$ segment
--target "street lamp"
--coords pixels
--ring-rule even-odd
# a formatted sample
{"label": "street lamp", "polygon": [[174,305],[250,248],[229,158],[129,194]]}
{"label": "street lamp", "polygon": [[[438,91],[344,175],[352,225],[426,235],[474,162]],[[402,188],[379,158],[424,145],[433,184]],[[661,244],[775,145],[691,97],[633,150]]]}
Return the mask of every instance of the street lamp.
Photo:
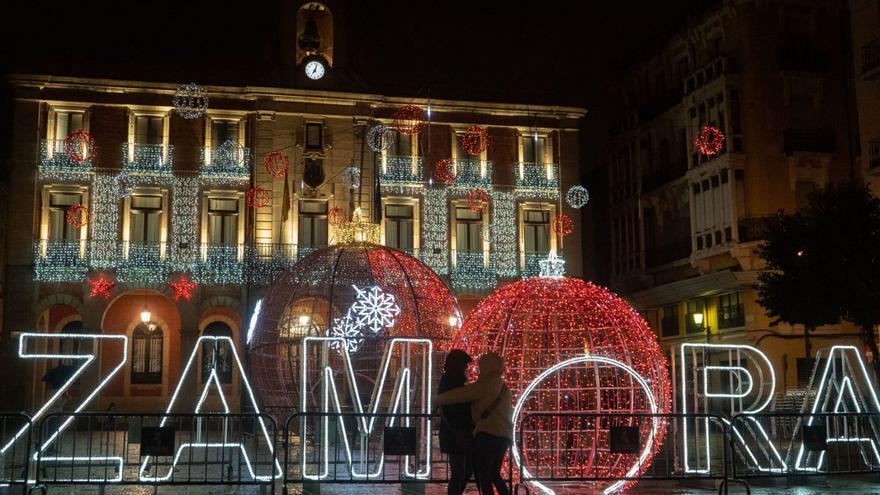
{"label": "street lamp", "polygon": [[149,323],[151,320],[151,313],[147,307],[146,305],[145,305],[143,310],[141,311],[140,316],[142,323]]}
{"label": "street lamp", "polygon": [[[693,321],[695,325],[699,327],[703,326],[704,321],[705,317],[704,313],[702,312],[697,312],[692,314]],[[707,343],[709,342],[710,338],[710,329],[707,324],[704,328],[706,333]]]}

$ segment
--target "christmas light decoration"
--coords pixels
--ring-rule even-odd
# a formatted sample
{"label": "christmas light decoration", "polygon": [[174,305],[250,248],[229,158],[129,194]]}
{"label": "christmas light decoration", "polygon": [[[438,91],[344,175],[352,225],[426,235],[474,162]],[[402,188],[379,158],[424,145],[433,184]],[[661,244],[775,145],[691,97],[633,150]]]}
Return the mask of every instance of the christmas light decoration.
{"label": "christmas light decoration", "polygon": [[548,163],[520,162],[515,177],[515,181],[517,189],[526,190],[536,190],[551,191],[558,194],[559,186],[559,181],[558,164]]}
{"label": "christmas light decoration", "polygon": [[[286,418],[292,410],[300,410],[302,402],[298,382],[289,380],[291,376],[297,376],[303,365],[302,359],[307,358],[310,369],[316,369],[318,355],[304,352],[301,347],[303,336],[326,338],[335,318],[343,317],[357,300],[359,294],[354,288],[378,287],[385,295],[393,296],[399,312],[394,318],[394,325],[377,334],[367,331],[368,337],[357,352],[358,380],[379,370],[382,347],[395,338],[429,339],[437,351],[448,351],[453,332],[448,323],[450,316],[462,319],[457,302],[445,283],[421,261],[398,250],[374,244],[359,243],[332,246],[315,251],[278,276],[273,285],[267,289],[250,346],[250,363],[256,387],[266,408]],[[330,359],[341,370],[340,354],[332,351]],[[302,316],[308,317],[309,325],[305,328],[298,322]],[[311,405],[318,407],[320,403],[319,395],[311,396],[317,401]]]}
{"label": "christmas light decoration", "polygon": [[423,243],[422,256],[426,264],[437,274],[444,275],[449,273],[448,261],[449,257],[449,230],[450,226],[449,217],[449,193],[447,189],[433,188],[424,190],[423,210],[422,239]]}
{"label": "christmas light decoration", "polygon": [[467,208],[473,212],[478,213],[483,212],[490,203],[490,195],[483,189],[473,188],[468,191],[467,196]]}
{"label": "christmas light decoration", "polygon": [[221,144],[217,149],[211,164],[222,168],[234,168],[243,166],[245,157],[245,150],[236,140],[228,139]]}
{"label": "christmas light decoration", "polygon": [[254,310],[249,321],[249,323],[246,335],[246,344],[250,345],[253,335],[256,323],[258,320],[262,306],[263,299],[258,299],[254,307]]}
{"label": "christmas light decoration", "polygon": [[472,126],[459,136],[462,149],[470,156],[478,156],[483,152],[487,150],[490,142],[488,132],[486,128],[478,126]]}
{"label": "christmas light decoration", "polygon": [[40,147],[40,155],[39,180],[47,180],[65,182],[81,182],[87,180],[92,171],[90,160],[86,160],[80,163],[70,159],[67,154],[64,140],[42,140]]}
{"label": "christmas light decoration", "polygon": [[565,198],[567,203],[571,208],[578,209],[586,205],[589,201],[590,197],[587,189],[580,185],[573,185],[566,193]]}
{"label": "christmas light decoration", "polygon": [[209,101],[207,91],[202,87],[194,83],[179,85],[172,99],[172,103],[179,115],[185,119],[191,120],[204,116],[207,110]]}
{"label": "christmas light decoration", "polygon": [[371,330],[375,334],[385,328],[394,326],[395,317],[400,314],[400,308],[397,304],[393,294],[386,294],[379,286],[373,286],[366,289],[360,289],[355,285],[351,285],[357,294],[355,303],[351,307],[352,313],[355,318],[355,324]]}
{"label": "christmas light decoration", "polygon": [[64,140],[64,147],[66,155],[71,161],[77,164],[82,164],[93,160],[97,150],[96,142],[89,132],[80,129],[70,133]]}
{"label": "christmas light decoration", "polygon": [[393,156],[377,157],[381,162],[379,172],[383,187],[387,185],[422,185],[423,163],[422,157],[408,156]]}
{"label": "christmas light decoration", "polygon": [[77,228],[81,228],[89,224],[90,214],[87,208],[81,204],[76,204],[67,208],[65,217],[66,219],[66,223]]}
{"label": "christmas light decoration", "polygon": [[128,173],[124,172],[120,172],[116,177],[116,183],[118,194],[121,200],[130,197],[134,194],[135,185],[135,181]]}
{"label": "christmas light decoration", "polygon": [[555,251],[551,251],[546,260],[542,260],[539,262],[540,270],[539,276],[545,278],[559,278],[564,277],[565,273],[564,265],[565,261],[557,257]]}
{"label": "christmas light decoration", "polygon": [[569,215],[562,213],[557,213],[552,224],[553,232],[562,237],[565,237],[574,232],[574,224],[573,220]]}
{"label": "christmas light decoration", "polygon": [[378,124],[371,127],[367,132],[366,137],[366,141],[371,150],[378,153],[390,148],[394,142],[394,131],[391,129],[381,124]]}
{"label": "christmas light decoration", "polygon": [[181,274],[175,281],[168,284],[171,288],[173,292],[173,297],[174,301],[178,301],[182,298],[188,301],[192,301],[192,294],[197,285],[189,280],[189,279],[185,274]]}
{"label": "christmas light decoration", "polygon": [[457,171],[453,166],[451,159],[440,159],[435,162],[433,175],[435,180],[444,185],[452,185],[458,177]]}
{"label": "christmas light decoration", "polygon": [[[379,413],[394,356],[405,355],[409,357],[398,369],[389,401],[388,414],[429,414],[431,410],[433,344],[430,339],[393,338],[386,346],[379,364],[378,376],[374,383],[371,403],[365,407],[357,386],[358,380],[350,355],[343,339],[330,337],[305,337],[302,344],[304,354],[319,356],[323,354],[320,348],[312,352],[311,347],[336,345],[341,351],[342,368],[345,372],[351,398],[356,414],[358,436],[372,437],[377,419],[375,415]],[[300,411],[307,412],[316,410],[307,398],[313,382],[317,381],[318,391],[322,399],[317,412],[324,414],[320,420],[322,424],[317,433],[310,432],[306,421],[300,421],[300,438],[311,438],[321,466],[319,473],[310,473],[308,468],[316,463],[308,459],[309,449],[302,449],[301,472],[305,478],[315,480],[325,479],[330,473],[331,441],[329,433],[330,412],[343,413],[338,386],[334,377],[338,364],[333,365],[325,359],[315,363],[303,359],[301,370]],[[413,426],[414,421],[420,423],[419,455],[415,459],[403,455],[404,475],[411,478],[422,479],[430,477],[431,418],[418,419],[390,417],[382,421],[390,427],[400,422],[402,426]],[[382,451],[368,453],[372,461],[378,457],[377,468],[371,472],[358,471],[355,466],[362,464],[353,454],[352,442],[344,420],[339,416],[338,425],[346,457],[347,467],[351,476],[360,479],[380,478],[385,464]],[[419,380],[412,379],[418,372]],[[364,413],[373,415],[365,418]],[[364,373],[359,367],[358,373]]]}
{"label": "christmas light decoration", "polygon": [[123,143],[123,170],[134,173],[141,174],[150,174],[161,173],[171,176],[173,169],[173,146],[160,144]]}
{"label": "christmas light decoration", "polygon": [[[280,478],[283,472],[275,453],[275,448],[259,407],[247,374],[240,359],[232,338],[227,336],[202,336],[198,338],[160,422],[159,427],[165,426],[187,379],[192,373],[197,373],[198,367],[193,366],[204,343],[212,343],[215,347],[219,343],[225,344],[231,352],[237,372],[255,414],[265,448],[269,450],[269,456],[273,459],[274,475],[260,475],[256,473],[243,443],[225,441],[213,443],[203,442],[180,444],[165,476],[148,475],[150,456],[144,456],[139,472],[139,480],[143,482],[159,482],[171,479],[183,452],[188,449],[204,449],[208,448],[225,449],[234,449],[240,452],[251,479],[263,481]],[[204,383],[200,397],[195,407],[195,413],[199,413],[207,398],[210,387],[214,385],[224,409],[224,413],[229,414],[230,409],[218,376],[217,363],[213,362],[207,379]],[[246,445],[257,445],[250,442]]]}
{"label": "christmas light decoration", "polygon": [[249,207],[257,209],[267,206],[271,203],[271,196],[269,191],[258,185],[248,189],[246,193],[246,202]]}
{"label": "christmas light decoration", "polygon": [[343,170],[342,175],[342,180],[345,187],[350,190],[359,188],[361,184],[361,172],[359,168],[352,166],[350,166]]}
{"label": "christmas light decoration", "polygon": [[423,129],[426,124],[427,116],[423,109],[414,105],[404,105],[395,112],[393,126],[396,131],[402,134],[411,135],[419,134]]}
{"label": "christmas light decoration", "polygon": [[492,220],[491,239],[494,270],[499,277],[517,277],[519,270],[519,251],[517,237],[517,231],[518,225],[516,217],[517,204],[513,193],[497,190],[492,190]]}
{"label": "christmas light decoration", "polygon": [[340,207],[333,206],[328,211],[328,222],[330,225],[337,226],[345,224],[348,220],[345,211]]}
{"label": "christmas light decoration", "polygon": [[717,155],[722,149],[725,142],[725,137],[723,132],[715,126],[709,125],[704,125],[695,140],[694,145],[701,154],[708,156]]}
{"label": "christmas light decoration", "polygon": [[[530,477],[580,478],[585,477],[635,477],[648,469],[666,434],[666,422],[646,421],[634,415],[668,412],[671,404],[670,386],[666,370],[666,360],[653,332],[635,310],[610,291],[581,280],[554,276],[529,278],[501,287],[481,302],[466,318],[453,346],[476,356],[492,351],[502,356],[505,362],[505,380],[513,396],[518,416],[524,417],[533,411],[554,412],[612,413],[619,415],[619,426],[638,426],[644,447],[638,457],[609,453],[609,423],[604,421],[567,420],[554,417],[534,417],[522,426],[522,444],[516,446],[517,456],[522,455]],[[608,486],[606,493],[626,487],[627,483]]]}
{"label": "christmas light decoration", "polygon": [[456,187],[471,188],[479,188],[492,189],[492,162],[487,160],[471,159],[458,159],[455,163],[455,168],[458,175],[455,181]]}
{"label": "christmas light decoration", "polygon": [[280,151],[273,151],[266,154],[264,158],[264,167],[269,174],[275,177],[283,177],[287,174],[290,165],[287,153]]}
{"label": "christmas light decoration", "polygon": [[344,347],[350,354],[356,353],[363,345],[365,341],[361,326],[356,325],[352,313],[351,309],[341,318],[334,318],[333,324],[327,333],[327,337],[333,337],[342,340],[335,340],[330,343],[330,347],[334,350],[341,353]]}
{"label": "christmas light decoration", "polygon": [[96,279],[89,279],[87,281],[90,286],[90,297],[101,297],[105,299],[109,298],[110,292],[116,285],[116,283],[106,279],[104,273],[100,273]]}

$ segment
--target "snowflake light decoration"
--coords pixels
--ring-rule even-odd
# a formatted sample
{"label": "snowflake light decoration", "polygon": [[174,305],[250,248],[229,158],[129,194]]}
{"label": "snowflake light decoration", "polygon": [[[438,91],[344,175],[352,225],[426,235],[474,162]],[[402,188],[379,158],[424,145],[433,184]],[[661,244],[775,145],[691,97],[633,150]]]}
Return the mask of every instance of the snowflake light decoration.
{"label": "snowflake light decoration", "polygon": [[371,150],[378,153],[387,149],[394,143],[394,134],[393,130],[382,124],[378,124],[368,129],[366,136],[366,141]]}
{"label": "snowflake light decoration", "polygon": [[353,284],[357,297],[350,310],[355,318],[355,325],[366,328],[377,334],[384,328],[394,326],[396,317],[400,314],[400,309],[393,294],[386,294],[379,286],[373,286],[362,290]]}
{"label": "snowflake light decoration", "polygon": [[67,156],[70,160],[78,164],[81,164],[92,160],[94,156],[97,147],[96,142],[89,132],[80,129],[70,133],[64,140],[64,149]]}
{"label": "snowflake light decoration", "polygon": [[83,204],[76,204],[69,207],[66,211],[66,223],[77,228],[81,228],[87,225],[90,219],[90,212]]}
{"label": "snowflake light decoration", "polygon": [[90,297],[102,297],[106,299],[110,297],[110,292],[116,285],[116,283],[112,282],[105,277],[104,273],[100,273],[96,279],[88,279],[87,281],[90,286]]}
{"label": "snowflake light decoration", "polygon": [[208,98],[207,91],[202,87],[194,83],[188,83],[178,87],[172,101],[173,105],[178,113],[182,117],[189,120],[199,118],[205,114],[208,107]]}
{"label": "snowflake light decoration", "polygon": [[[358,326],[353,318],[351,309],[349,309],[345,316],[341,318],[334,318],[332,327],[327,332],[327,336],[332,337],[339,337],[345,339],[345,347],[349,353],[355,353],[360,350],[365,341],[361,326]],[[331,348],[341,353],[342,351],[342,346],[338,340],[330,343]]]}
{"label": "snowflake light decoration", "polygon": [[589,201],[590,197],[589,193],[586,188],[580,185],[573,185],[566,193],[565,197],[566,201],[571,208],[579,209],[586,205]]}
{"label": "snowflake light decoration", "polygon": [[708,125],[704,125],[700,131],[695,141],[695,146],[700,153],[707,156],[711,156],[720,152],[723,147],[725,138],[724,134],[721,130],[714,126]]}
{"label": "snowflake light decoration", "polygon": [[188,301],[192,300],[193,291],[198,285],[190,280],[186,275],[182,274],[178,278],[177,280],[168,284],[172,288],[174,301],[177,301],[182,298]]}
{"label": "snowflake light decoration", "polygon": [[360,187],[361,183],[361,172],[359,168],[354,166],[348,166],[342,173],[342,179],[343,183],[347,189],[356,189]]}
{"label": "snowflake light decoration", "polygon": [[286,152],[279,151],[273,151],[266,154],[264,158],[264,165],[267,172],[274,177],[281,177],[285,176],[289,169],[289,158]]}

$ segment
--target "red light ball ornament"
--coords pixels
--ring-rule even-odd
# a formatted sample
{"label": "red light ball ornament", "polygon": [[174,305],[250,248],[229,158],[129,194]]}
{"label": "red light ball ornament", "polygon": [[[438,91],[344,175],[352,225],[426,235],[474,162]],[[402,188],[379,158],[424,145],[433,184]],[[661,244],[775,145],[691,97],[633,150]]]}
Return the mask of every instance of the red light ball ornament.
{"label": "red light ball ornament", "polygon": [[458,175],[453,166],[451,159],[442,159],[435,162],[434,177],[440,184],[451,185],[456,181]]}
{"label": "red light ball ornament", "polygon": [[702,128],[695,141],[695,146],[700,153],[707,156],[715,155],[720,152],[723,147],[725,140],[724,133],[716,127],[709,125],[707,125]]}
{"label": "red light ball ornament", "polygon": [[[628,415],[669,412],[670,406],[670,385],[666,370],[666,359],[652,331],[635,310],[612,292],[583,280],[554,276],[541,276],[519,281],[501,288],[480,303],[466,319],[453,346],[464,350],[475,357],[491,351],[500,354],[505,360],[505,378],[514,398],[516,432],[515,459],[522,457],[524,469],[533,477],[637,477],[650,467],[652,457],[658,452],[666,433],[666,422]],[[638,454],[610,453],[610,419],[606,417],[527,416],[535,412],[565,412],[591,414],[616,414],[614,425],[639,427],[641,441]],[[624,488],[632,482],[606,482],[606,494]]]}
{"label": "red light ball ornament", "polygon": [[489,204],[490,200],[490,195],[483,189],[475,188],[469,190],[467,194],[467,208],[473,212],[478,213],[483,212]]}
{"label": "red light ball ornament", "polygon": [[257,186],[247,190],[246,195],[246,203],[251,208],[261,208],[270,204],[271,198],[269,191],[259,186]]}
{"label": "red light ball ornament", "polygon": [[460,139],[462,149],[470,156],[477,156],[489,148],[489,136],[486,128],[478,126],[472,126],[463,133]]}
{"label": "red light ball ornament", "polygon": [[87,208],[81,204],[77,204],[69,207],[66,211],[66,222],[71,225],[77,228],[81,228],[87,225],[90,219],[90,214]]}
{"label": "red light ball ornament", "polygon": [[96,148],[96,142],[89,132],[80,129],[72,132],[64,139],[64,147],[67,157],[72,161],[78,164],[84,163],[93,159]]}
{"label": "red light ball ornament", "polygon": [[265,155],[264,164],[266,171],[271,175],[275,177],[282,177],[286,175],[290,165],[288,154],[280,151],[274,151]]}
{"label": "red light ball ornament", "polygon": [[328,224],[336,226],[344,224],[348,221],[345,211],[342,208],[338,207],[331,207],[328,211]]}
{"label": "red light ball ornament", "polygon": [[573,220],[570,216],[566,214],[560,213],[555,218],[552,224],[553,231],[558,235],[564,238],[574,232],[574,224]]}
{"label": "red light ball ornament", "polygon": [[419,134],[424,127],[427,120],[427,113],[421,108],[414,105],[405,105],[396,111],[394,115],[394,120],[393,127],[402,134],[410,135]]}

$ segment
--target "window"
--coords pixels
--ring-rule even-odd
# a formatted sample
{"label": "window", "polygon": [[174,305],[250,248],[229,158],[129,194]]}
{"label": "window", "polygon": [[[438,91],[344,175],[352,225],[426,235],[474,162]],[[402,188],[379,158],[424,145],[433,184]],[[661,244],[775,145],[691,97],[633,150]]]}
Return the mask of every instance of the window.
{"label": "window", "polygon": [[[232,351],[228,342],[224,341],[215,341],[207,340],[202,342],[202,382],[206,383],[209,378],[212,369],[216,369],[218,378],[221,384],[228,384],[232,383],[232,372],[233,362]],[[233,337],[232,331],[227,324],[220,322],[213,322],[208,324],[203,332],[204,336]]]}
{"label": "window", "polygon": [[319,123],[305,123],[305,145],[307,149],[314,150],[319,150],[323,149],[323,125]]}
{"label": "window", "polygon": [[55,140],[63,140],[72,132],[78,130],[83,129],[84,125],[84,112],[55,111],[55,127],[54,132]]}
{"label": "window", "polygon": [[549,222],[550,212],[546,210],[527,210],[523,211],[523,230],[524,252],[549,252]]}
{"label": "window", "polygon": [[160,227],[162,211],[162,197],[153,195],[134,195],[131,199],[130,230],[130,242],[142,244],[158,244],[160,240]]}
{"label": "window", "polygon": [[239,143],[239,124],[237,121],[227,120],[211,120],[211,145],[216,148],[222,146],[225,142],[230,140],[236,143]]}
{"label": "window", "polygon": [[744,315],[744,308],[741,293],[731,293],[719,297],[718,316],[718,325],[720,329],[744,326],[745,322]]}
{"label": "window", "polygon": [[[687,334],[697,333],[705,331],[706,326],[708,323],[705,319],[709,316],[705,314],[705,309],[703,301],[691,301],[687,303],[687,312],[685,316],[686,332]],[[704,316],[704,321],[698,326],[694,321],[693,314],[702,313]]]}
{"label": "window", "polygon": [[164,121],[163,117],[155,116],[135,116],[135,144],[142,144],[159,145],[163,144],[164,130]]}
{"label": "window", "polygon": [[52,242],[78,242],[80,239],[80,228],[67,223],[66,216],[68,208],[73,205],[81,204],[83,196],[79,193],[58,193],[50,193],[49,206],[49,240]]}
{"label": "window", "polygon": [[131,384],[162,384],[163,350],[163,333],[161,328],[153,323],[137,325],[132,336],[132,353]]}
{"label": "window", "polygon": [[545,151],[546,137],[530,135],[521,137],[522,145],[522,162],[530,162],[538,164],[543,164]]}
{"label": "window", "polygon": [[385,245],[409,252],[413,250],[413,206],[409,205],[391,204],[385,205]]}
{"label": "window", "polygon": [[680,332],[679,323],[679,309],[677,305],[671,305],[663,308],[663,317],[661,321],[661,331],[662,337],[671,337],[678,336]]}
{"label": "window", "polygon": [[210,245],[234,245],[238,243],[238,226],[239,200],[235,198],[208,198],[208,232]]}
{"label": "window", "polygon": [[299,228],[298,237],[300,245],[313,247],[326,246],[328,237],[327,220],[327,201],[308,201],[304,200],[300,202],[299,215]]}
{"label": "window", "polygon": [[456,242],[456,250],[459,252],[481,252],[483,248],[482,234],[483,220],[482,212],[474,212],[465,207],[457,207],[455,212]]}
{"label": "window", "polygon": [[396,132],[395,140],[392,146],[393,154],[399,156],[412,156],[412,136],[404,133]]}
{"label": "window", "polygon": [[456,159],[461,160],[472,158],[477,158],[469,155],[463,148],[461,139],[464,133],[453,133],[453,145],[455,149],[456,153]]}

